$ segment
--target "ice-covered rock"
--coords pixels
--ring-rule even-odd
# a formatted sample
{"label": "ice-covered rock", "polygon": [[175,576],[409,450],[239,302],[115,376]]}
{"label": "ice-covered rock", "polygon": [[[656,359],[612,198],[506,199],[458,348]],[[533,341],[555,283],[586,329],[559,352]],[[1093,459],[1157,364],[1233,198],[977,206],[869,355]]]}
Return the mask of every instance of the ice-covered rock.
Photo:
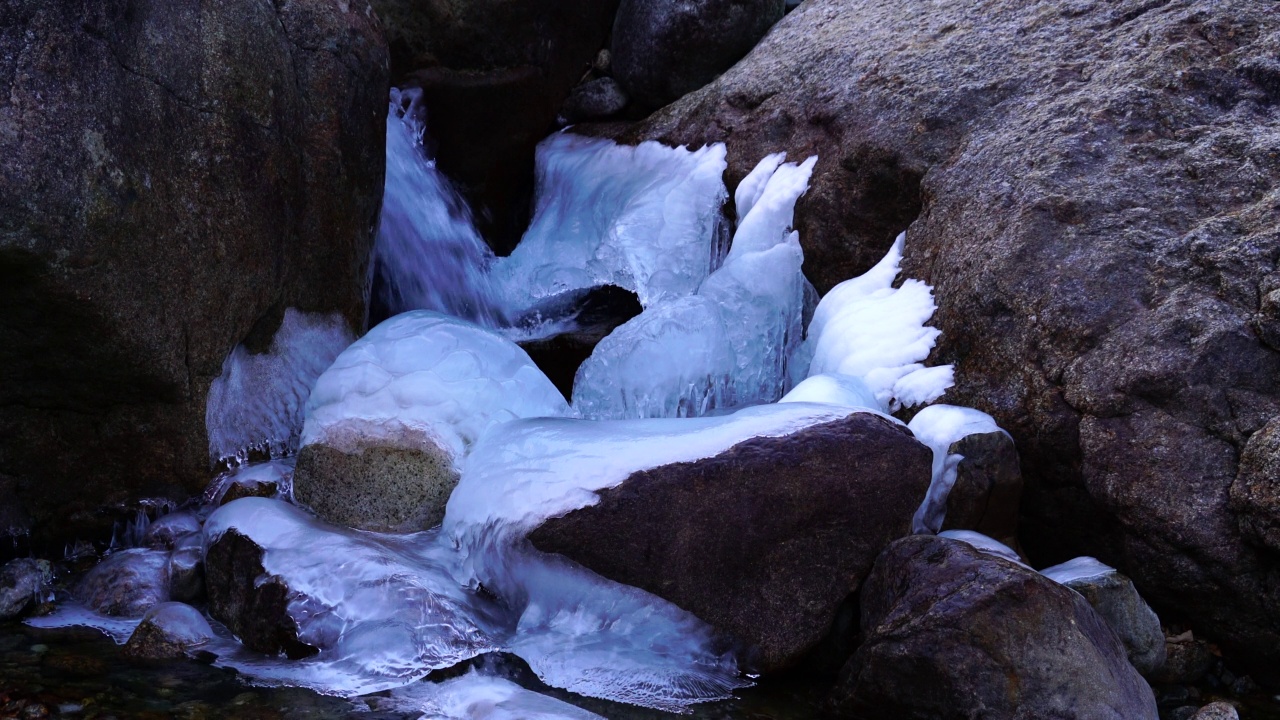
{"label": "ice-covered rock", "polygon": [[347,349],[320,378],[310,400],[294,477],[294,497],[331,521],[367,529],[414,530],[439,523],[445,502],[457,479],[456,463],[489,427],[517,418],[573,415],[562,395],[519,347],[507,339],[468,322],[430,311],[411,311],[385,321]]}
{"label": "ice-covered rock", "polygon": [[938,532],[936,536],[962,542],[980,551],[1026,567],[1022,560],[1014,549],[999,541],[977,532],[966,530],[949,530]]}
{"label": "ice-covered rock", "polygon": [[938,399],[953,382],[951,366],[925,367],[921,364],[928,356],[940,332],[926,324],[936,310],[930,285],[908,278],[898,288],[892,287],[901,263],[905,237],[903,232],[882,260],[868,272],[836,285],[819,303],[807,331],[805,352],[812,357],[808,375],[831,374],[851,375],[862,379],[886,409],[922,404]]}
{"label": "ice-covered rock", "polygon": [[15,619],[47,598],[53,578],[52,568],[47,561],[20,558],[7,562],[0,570],[0,621]]}
{"label": "ice-covered rock", "polygon": [[1092,557],[1079,557],[1067,562],[1042,570],[1042,574],[1080,593],[1107,623],[1125,646],[1130,663],[1145,676],[1150,677],[1163,667],[1166,657],[1166,644],[1159,618],[1140,595],[1130,579]]}
{"label": "ice-covered rock", "polygon": [[805,190],[816,159],[782,165],[780,154],[765,158],[738,192],[740,218],[731,247],[721,267],[704,279],[694,295],[655,303],[603,340],[579,369],[574,385],[574,407],[588,417],[607,419],[658,417],[691,417],[750,404],[776,401],[788,388],[791,361],[803,338],[805,283],[801,269],[803,258],[796,233],[791,230],[795,202]]}
{"label": "ice-covered rock", "polygon": [[178,602],[167,602],[156,605],[147,611],[123,648],[123,654],[128,657],[147,659],[168,659],[179,658],[213,640],[215,636],[211,627],[200,612],[191,606]]}
{"label": "ice-covered rock", "polygon": [[488,720],[604,720],[601,717],[559,700],[527,690],[507,679],[473,672],[438,683],[426,682],[403,686],[392,691],[387,701],[378,703],[378,709],[423,713],[422,717],[443,720],[474,720],[479,717]]}
{"label": "ice-covered rock", "polygon": [[930,447],[933,452],[933,478],[927,499],[921,506],[914,521],[914,531],[918,533],[929,532],[935,533],[942,529],[948,506],[948,497],[956,481],[958,467],[964,456],[950,452],[953,445],[970,435],[992,433],[1004,433],[991,416],[975,409],[948,405],[933,405],[923,409],[913,417],[908,426],[920,441]]}
{"label": "ice-covered rock", "polygon": [[354,339],[341,315],[304,313],[290,308],[285,310],[279,327],[266,348],[251,348],[243,344],[237,345],[224,361],[221,374],[210,385],[206,414],[210,461],[240,464],[252,450],[275,456],[296,451],[307,401],[317,378]]}
{"label": "ice-covered rock", "polygon": [[89,571],[78,583],[74,591],[75,596],[90,609],[105,615],[128,617],[139,617],[154,605],[170,600],[168,571],[169,551],[135,548],[117,552],[109,556]]}
{"label": "ice-covered rock", "polygon": [[885,409],[868,386],[859,378],[848,375],[819,374],[807,378],[799,383],[777,402],[784,403],[800,402],[807,403],[822,403],[854,408],[863,408],[878,411]]}
{"label": "ice-covered rock", "polygon": [[535,300],[575,289],[614,285],[634,291],[645,307],[663,299],[691,294],[709,273],[717,257],[722,226],[721,206],[727,194],[721,177],[726,165],[724,145],[712,144],[695,151],[648,142],[632,147],[601,139],[559,132],[540,143],[536,158],[536,201],[532,223],[512,255],[498,262],[493,273],[512,307],[529,307]]}
{"label": "ice-covered rock", "polygon": [[180,538],[200,533],[201,521],[194,513],[186,511],[179,511],[163,515],[148,524],[142,536],[142,543],[148,547],[168,549],[172,549]]}

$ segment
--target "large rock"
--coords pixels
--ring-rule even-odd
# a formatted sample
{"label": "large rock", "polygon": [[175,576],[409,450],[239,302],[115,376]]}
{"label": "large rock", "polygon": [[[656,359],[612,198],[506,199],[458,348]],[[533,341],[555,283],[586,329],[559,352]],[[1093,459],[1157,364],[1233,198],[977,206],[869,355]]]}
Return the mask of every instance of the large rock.
{"label": "large rock", "polygon": [[0,344],[0,472],[16,478],[18,500],[37,524],[36,545],[61,551],[64,542],[111,531],[97,508],[142,495],[187,498],[207,482],[206,395],[230,350],[248,337],[269,340],[286,307],[340,316],[354,329],[363,321],[366,266],[381,194],[386,80],[386,48],[365,0],[265,3],[248,0],[76,0],[54,3],[6,0],[0,4],[0,75],[8,79],[0,104]]}
{"label": "large rock", "polygon": [[1193,0],[1060,3],[982,0],[935,4],[808,0],[778,23],[750,55],[716,81],[621,134],[676,143],[727,142],[730,182],[735,183],[768,151],[821,157],[796,216],[810,278],[821,291],[869,266],[908,224],[905,273],[933,283],[940,308],[933,321],[943,332],[932,362],[956,364],[956,384],[947,401],[988,411],[1017,443],[1026,480],[1022,545],[1041,564],[1090,554],[1126,573],[1152,603],[1180,614],[1274,681],[1280,661],[1280,556],[1240,531],[1267,516],[1252,499],[1232,508],[1228,498],[1246,442],[1280,412],[1280,306],[1275,258],[1280,250],[1280,65],[1280,35],[1268,6],[1247,0]]}
{"label": "large rock", "polygon": [[1235,511],[1241,533],[1254,542],[1280,554],[1280,414],[1251,436],[1242,453],[1239,472],[1230,490],[1231,509]]}
{"label": "large rock", "polygon": [[52,567],[47,561],[22,558],[10,561],[0,568],[0,621],[16,619],[45,600],[53,580]]}
{"label": "large rock", "polygon": [[209,614],[227,626],[245,646],[257,652],[272,655],[284,654],[293,659],[307,657],[317,653],[319,649],[300,640],[298,625],[288,613],[290,589],[280,578],[268,575],[262,567],[264,548],[234,529],[222,534],[210,544],[205,558]]}
{"label": "large rock", "polygon": [[91,610],[105,615],[127,617],[140,617],[151,607],[169,600],[169,552],[161,550],[136,548],[115,552],[86,573],[78,582],[74,591],[76,598]]}
{"label": "large rock", "polygon": [[622,0],[614,21],[612,39],[612,69],[616,78],[636,101],[649,108],[659,107],[705,85],[744,56],[785,13],[785,0]]}
{"label": "large rock", "polygon": [[961,529],[976,531],[1012,546],[1016,544],[1018,514],[1023,483],[1017,451],[1011,438],[1005,432],[988,432],[968,435],[953,443],[948,450],[949,454],[960,455],[963,459],[957,464],[955,481],[947,497],[947,509],[942,526],[942,530]]}
{"label": "large rock", "polygon": [[1130,579],[1091,558],[1079,558],[1041,571],[1045,575],[1081,594],[1112,629],[1125,647],[1129,661],[1144,677],[1153,678],[1162,670],[1166,660],[1166,640],[1158,617],[1141,597]]}
{"label": "large rock", "polygon": [[881,548],[910,531],[911,516],[924,497],[930,478],[930,453],[902,427],[870,413],[857,413],[844,419],[815,426],[781,437],[760,437],[742,442],[711,458],[634,473],[619,486],[599,492],[601,501],[545,523],[529,536],[537,549],[563,554],[607,578],[646,590],[677,604],[750,648],[746,661],[760,670],[775,671],[794,663],[829,631],[841,603],[856,590]]}
{"label": "large rock", "polygon": [[1081,596],[1023,566],[980,551],[962,542],[931,536],[916,536],[897,541],[883,552],[863,586],[861,598],[863,643],[845,668],[831,702],[838,715],[868,719],[941,720],[968,718],[1081,718],[1122,720],[1157,719],[1157,706],[1151,690],[1126,659],[1124,646]]}
{"label": "large rock", "polygon": [[438,142],[438,166],[458,184],[475,209],[477,222],[486,239],[503,255],[511,252],[527,223],[533,183],[534,147],[554,129],[558,108],[589,69],[598,51],[605,45],[618,0],[441,0],[433,3],[416,0],[372,0],[388,34],[395,83],[422,87],[427,105],[429,135]]}

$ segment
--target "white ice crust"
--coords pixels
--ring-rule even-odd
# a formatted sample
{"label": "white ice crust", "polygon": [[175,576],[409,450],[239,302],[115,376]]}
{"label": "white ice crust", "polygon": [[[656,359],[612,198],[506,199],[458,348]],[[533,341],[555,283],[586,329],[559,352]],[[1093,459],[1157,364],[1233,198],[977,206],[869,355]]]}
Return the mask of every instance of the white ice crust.
{"label": "white ice crust", "polygon": [[310,398],[301,444],[320,443],[341,444],[351,428],[358,428],[361,437],[401,437],[406,429],[427,435],[457,458],[492,425],[518,418],[573,415],[563,397],[520,347],[495,333],[465,321],[432,311],[411,311],[386,320],[342,353],[318,380]]}
{"label": "white ice crust", "polygon": [[939,532],[945,519],[948,496],[955,482],[958,466],[964,456],[949,453],[950,446],[969,435],[996,432],[1005,433],[990,415],[971,408],[941,404],[922,408],[909,423],[908,427],[920,442],[928,446],[933,454],[931,483],[925,499],[913,517],[913,533]]}
{"label": "white ice crust", "polygon": [[1018,564],[1027,567],[1015,551],[1006,545],[992,538],[974,531],[962,530],[949,530],[938,533],[938,537],[947,538],[963,542],[982,552],[1002,558]]}
{"label": "white ice crust", "polygon": [[1041,574],[1061,584],[1103,577],[1116,573],[1115,569],[1092,557],[1082,556],[1054,566],[1040,570]]}
{"label": "white ice crust", "polygon": [[211,461],[243,460],[249,448],[267,449],[274,455],[296,450],[304,416],[304,409],[318,377],[354,339],[342,316],[304,313],[289,307],[266,352],[255,355],[242,345],[236,346],[224,361],[221,374],[211,383],[206,409],[206,423]]}

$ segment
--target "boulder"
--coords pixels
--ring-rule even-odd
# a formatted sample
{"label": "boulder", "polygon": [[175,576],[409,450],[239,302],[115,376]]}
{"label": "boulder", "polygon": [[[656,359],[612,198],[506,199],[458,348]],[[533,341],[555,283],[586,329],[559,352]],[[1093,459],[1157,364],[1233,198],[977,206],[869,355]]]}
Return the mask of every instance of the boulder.
{"label": "boulder", "polygon": [[1155,695],[1127,660],[1123,645],[1081,596],[1029,569],[954,540],[930,536],[915,536],[892,543],[879,558],[861,590],[863,643],[846,665],[831,700],[832,710],[841,717],[946,720],[953,718],[1084,718],[1124,720],[1157,719]]}
{"label": "boulder", "polygon": [[1230,507],[1236,516],[1240,531],[1246,539],[1264,548],[1280,554],[1280,414],[1250,437],[1242,453],[1239,470],[1230,490]]}
{"label": "boulder", "polygon": [[0,567],[0,621],[16,619],[44,601],[53,579],[51,566],[47,561],[28,559],[15,559]]}
{"label": "boulder", "polygon": [[1011,546],[1016,546],[1019,504],[1023,488],[1023,483],[1017,451],[1011,438],[1004,432],[975,433],[964,437],[950,446],[947,453],[963,457],[956,467],[956,479],[947,497],[947,509],[942,526],[943,530],[959,529],[970,530],[989,536]]}
{"label": "boulder", "polygon": [[1066,563],[1042,570],[1043,574],[1081,594],[1110,627],[1125,646],[1129,662],[1145,677],[1152,678],[1163,668],[1166,658],[1166,646],[1165,637],[1158,617],[1141,597],[1130,579],[1091,558],[1078,558]]}
{"label": "boulder", "polygon": [[521,347],[567,399],[572,397],[573,384],[577,370],[590,355],[598,343],[615,329],[640,313],[642,308],[635,293],[613,285],[606,285],[587,290],[567,292],[537,304],[522,318],[516,320],[516,325],[536,333],[538,326],[545,324],[557,328],[557,334],[547,337],[536,337],[518,342]]}
{"label": "boulder", "polygon": [[767,152],[820,157],[796,216],[809,277],[821,292],[874,264],[899,231],[908,227],[904,273],[933,284],[939,308],[932,322],[943,332],[931,364],[955,363],[956,381],[947,401],[988,411],[1016,442],[1025,479],[1021,544],[1037,562],[1049,564],[1092,555],[1127,574],[1150,602],[1186,618],[1262,679],[1280,680],[1280,557],[1257,544],[1257,521],[1268,516],[1242,486],[1230,500],[1247,442],[1280,412],[1280,301],[1276,301],[1280,156],[1280,38],[1268,7],[1246,0],[1040,4],[1001,0],[932,4],[807,0],[781,20],[749,55],[714,82],[615,136],[629,140],[659,139],[675,145],[726,141],[731,187]]}
{"label": "boulder", "polygon": [[560,108],[559,120],[565,124],[571,124],[583,121],[604,119],[620,113],[628,104],[628,97],[617,81],[610,77],[600,77],[585,82],[575,87]]}
{"label": "boulder", "polygon": [[827,634],[843,601],[855,591],[882,547],[910,531],[911,516],[924,497],[930,478],[930,453],[901,426],[872,413],[856,413],[838,421],[820,424],[781,437],[753,437],[709,458],[634,473],[618,486],[599,492],[599,502],[545,522],[528,537],[538,550],[562,554],[607,578],[651,592],[691,612],[747,647],[746,664],[760,671],[776,671],[793,664]]}
{"label": "boulder", "polygon": [[233,528],[223,533],[209,545],[205,560],[209,609],[210,616],[226,625],[247,648],[269,655],[284,654],[293,660],[317,654],[318,649],[298,639],[298,625],[288,613],[289,589],[283,581],[266,573],[262,564],[263,548]]}
{"label": "boulder", "polygon": [[612,39],[612,70],[616,78],[633,98],[650,109],[662,106],[705,85],[748,53],[785,12],[785,0],[622,0],[614,21]]}
{"label": "boulder", "polygon": [[15,479],[19,508],[35,522],[33,545],[58,552],[77,537],[109,537],[110,523],[97,509],[141,496],[183,499],[199,491],[209,478],[206,396],[228,353],[242,341],[270,337],[287,307],[333,316],[354,330],[363,323],[366,270],[381,193],[387,79],[385,45],[366,0],[271,4],[245,0],[120,0],[43,3],[6,1],[0,40],[0,75],[11,80],[0,102],[0,314],[0,472]]}
{"label": "boulder", "polygon": [[122,649],[122,654],[129,658],[152,660],[184,658],[194,650],[214,639],[215,635],[211,627],[200,612],[191,606],[178,602],[165,602],[155,606],[147,612]]}
{"label": "boulder", "polygon": [[396,84],[422,88],[428,110],[428,134],[438,143],[438,166],[453,179],[470,202],[483,235],[500,254],[509,254],[527,225],[533,182],[534,146],[553,129],[560,106],[589,69],[599,50],[605,45],[618,0],[443,0],[437,3],[414,0],[372,0],[386,31],[391,53],[392,76]]}
{"label": "boulder", "polygon": [[169,600],[168,551],[136,548],[119,551],[109,556],[85,574],[75,586],[74,596],[91,610],[106,615],[126,617],[141,617],[150,607]]}
{"label": "boulder", "polygon": [[152,548],[172,550],[182,539],[191,536],[198,535],[201,529],[201,521],[193,512],[179,511],[166,514],[149,523],[143,533],[142,540],[143,544]]}
{"label": "boulder", "polygon": [[347,349],[319,379],[310,399],[293,481],[294,497],[330,522],[368,530],[394,532],[417,531],[440,523],[450,494],[458,481],[456,462],[488,427],[520,417],[546,417],[572,415],[567,402],[524,351],[507,339],[465,321],[429,311],[413,311],[389,318]]}
{"label": "boulder", "polygon": [[205,591],[204,578],[204,552],[202,535],[186,535],[171,552],[168,562],[168,571],[170,582],[170,598],[176,601],[189,603],[203,600]]}
{"label": "boulder", "polygon": [[1232,704],[1225,702],[1215,702],[1202,707],[1191,716],[1191,720],[1239,720],[1240,716],[1237,710]]}

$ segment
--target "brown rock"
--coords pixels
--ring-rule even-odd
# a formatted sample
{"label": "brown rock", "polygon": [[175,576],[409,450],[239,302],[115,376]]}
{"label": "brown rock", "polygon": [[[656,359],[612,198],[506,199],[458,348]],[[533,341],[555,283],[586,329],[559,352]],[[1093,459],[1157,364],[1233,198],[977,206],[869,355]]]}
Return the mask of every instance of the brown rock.
{"label": "brown rock", "polygon": [[262,565],[263,549],[247,537],[233,529],[225,532],[210,545],[205,560],[209,613],[234,633],[246,647],[258,652],[271,655],[283,653],[293,660],[317,654],[318,649],[299,640],[297,623],[288,615],[288,587],[279,578],[267,576]]}
{"label": "brown rock", "polygon": [[746,661],[764,672],[778,670],[794,663],[829,631],[841,603],[856,590],[877,554],[888,542],[909,532],[912,514],[923,499],[930,480],[931,453],[901,426],[866,412],[805,429],[788,436],[753,438],[711,458],[635,473],[617,487],[600,492],[600,502],[547,522],[529,536],[539,550],[563,554],[605,577],[649,591],[689,611],[752,649]]}
{"label": "brown rock", "polygon": [[1267,425],[1251,436],[1242,453],[1239,471],[1230,491],[1230,505],[1237,517],[1241,533],[1248,539],[1275,552],[1280,552],[1280,415],[1276,415]]}
{"label": "brown rock", "polygon": [[980,551],[962,542],[931,536],[915,536],[892,543],[878,559],[861,593],[863,643],[843,671],[830,704],[837,715],[868,720],[945,720],[977,717],[999,719],[1081,718],[1122,720],[1157,719],[1155,695],[1129,663],[1120,641],[1080,595],[1023,566]]}
{"label": "brown rock", "polygon": [[229,350],[255,332],[269,339],[285,308],[340,314],[355,329],[363,323],[366,268],[381,192],[387,80],[385,47],[366,0],[322,0],[276,4],[242,0],[76,0],[48,3],[5,2],[0,37],[0,75],[8,79],[0,103],[0,374],[0,471],[16,479],[18,500],[36,524],[35,545],[61,551],[65,541],[110,533],[97,508],[141,496],[184,499],[198,492],[209,478],[204,402]]}
{"label": "brown rock", "polygon": [[1012,547],[1016,547],[1018,513],[1023,484],[1018,455],[1011,438],[1006,433],[995,432],[968,435],[950,446],[948,454],[958,454],[963,457],[956,469],[956,479],[947,498],[947,509],[942,530],[960,529],[976,531]]}

